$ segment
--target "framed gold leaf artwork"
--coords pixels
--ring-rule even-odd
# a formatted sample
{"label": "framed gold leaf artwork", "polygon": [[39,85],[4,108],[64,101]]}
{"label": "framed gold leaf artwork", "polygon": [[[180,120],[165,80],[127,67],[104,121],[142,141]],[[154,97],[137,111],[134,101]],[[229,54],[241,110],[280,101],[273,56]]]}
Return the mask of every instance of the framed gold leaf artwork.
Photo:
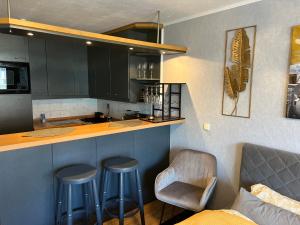
{"label": "framed gold leaf artwork", "polygon": [[291,44],[289,68],[288,91],[287,95],[286,110],[286,118],[300,119],[300,25],[292,27],[291,38]]}
{"label": "framed gold leaf artwork", "polygon": [[247,118],[250,118],[251,108],[251,96],[253,68],[254,57],[256,36],[256,26],[250,26],[248,27],[240,28],[226,31],[225,53],[224,70],[223,96],[222,107],[222,115]]}

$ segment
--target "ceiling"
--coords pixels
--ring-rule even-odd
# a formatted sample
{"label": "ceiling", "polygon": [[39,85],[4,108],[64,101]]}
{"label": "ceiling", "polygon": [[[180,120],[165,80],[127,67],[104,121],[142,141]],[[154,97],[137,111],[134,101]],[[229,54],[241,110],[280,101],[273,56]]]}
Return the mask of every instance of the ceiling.
{"label": "ceiling", "polygon": [[[37,22],[45,23],[96,32],[104,32],[133,22],[156,21],[156,11],[161,10],[161,22],[167,24],[186,19],[199,15],[199,16],[259,1],[257,0],[37,0],[10,0],[11,4],[11,17],[29,20]],[[7,17],[6,4],[6,0],[0,0],[0,17]]]}

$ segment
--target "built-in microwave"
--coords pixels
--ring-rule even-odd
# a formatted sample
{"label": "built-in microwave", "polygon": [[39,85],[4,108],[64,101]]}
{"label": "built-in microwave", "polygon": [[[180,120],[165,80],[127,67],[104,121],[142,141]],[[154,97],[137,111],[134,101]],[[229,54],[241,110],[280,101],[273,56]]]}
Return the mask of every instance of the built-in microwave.
{"label": "built-in microwave", "polygon": [[0,61],[0,94],[28,94],[31,92],[30,83],[30,78],[29,65],[28,63],[18,62],[6,62]]}

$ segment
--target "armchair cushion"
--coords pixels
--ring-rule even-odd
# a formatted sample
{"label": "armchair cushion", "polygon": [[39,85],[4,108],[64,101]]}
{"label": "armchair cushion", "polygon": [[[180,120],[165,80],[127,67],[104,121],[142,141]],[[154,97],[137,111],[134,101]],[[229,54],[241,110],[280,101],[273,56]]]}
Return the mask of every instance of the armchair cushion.
{"label": "armchair cushion", "polygon": [[202,209],[199,204],[201,198],[204,191],[204,189],[198,187],[187,183],[179,182],[181,181],[178,181],[174,182],[157,193],[157,198],[162,201],[175,206],[186,209],[194,211],[201,211]]}

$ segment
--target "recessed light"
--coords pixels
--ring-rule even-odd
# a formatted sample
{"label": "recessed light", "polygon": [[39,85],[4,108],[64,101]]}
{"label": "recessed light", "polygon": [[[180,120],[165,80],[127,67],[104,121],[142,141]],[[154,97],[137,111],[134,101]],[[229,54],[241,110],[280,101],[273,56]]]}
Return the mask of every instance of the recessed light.
{"label": "recessed light", "polygon": [[87,46],[88,45],[91,45],[93,43],[90,41],[86,41]]}
{"label": "recessed light", "polygon": [[129,50],[131,50],[131,51],[135,49],[132,47],[130,47]]}
{"label": "recessed light", "polygon": [[31,32],[28,32],[27,35],[29,36],[33,36],[35,35]]}
{"label": "recessed light", "polygon": [[164,52],[163,50],[162,54],[166,54],[165,50]]}

